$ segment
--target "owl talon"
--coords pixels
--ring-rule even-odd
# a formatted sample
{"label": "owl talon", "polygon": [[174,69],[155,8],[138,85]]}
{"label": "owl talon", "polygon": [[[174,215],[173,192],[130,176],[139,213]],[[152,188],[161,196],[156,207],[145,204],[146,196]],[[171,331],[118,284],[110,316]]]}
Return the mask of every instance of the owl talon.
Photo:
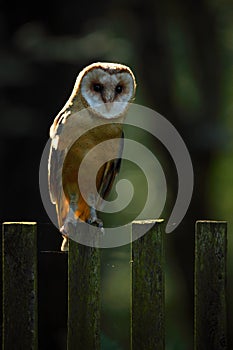
{"label": "owl talon", "polygon": [[89,217],[87,220],[88,225],[89,224],[92,224],[96,222],[97,218],[98,217]]}
{"label": "owl talon", "polygon": [[102,229],[103,229],[103,224],[102,220],[98,219],[95,221],[97,222],[97,226]]}
{"label": "owl talon", "polygon": [[100,220],[97,216],[96,211],[94,207],[91,207],[90,210],[90,216],[87,221],[88,224],[93,224],[91,225],[96,226],[100,228],[104,227],[103,226],[103,224],[102,220]]}
{"label": "owl talon", "polygon": [[90,217],[87,221],[87,223],[92,225],[95,226],[100,227],[98,228],[103,228],[103,224],[102,220],[96,217],[92,218],[94,217]]}
{"label": "owl talon", "polygon": [[94,207],[91,207],[90,210],[90,216],[87,221],[88,224],[92,224],[94,226],[101,227],[99,228],[103,227],[103,223],[102,220],[100,220],[97,216],[96,211]]}

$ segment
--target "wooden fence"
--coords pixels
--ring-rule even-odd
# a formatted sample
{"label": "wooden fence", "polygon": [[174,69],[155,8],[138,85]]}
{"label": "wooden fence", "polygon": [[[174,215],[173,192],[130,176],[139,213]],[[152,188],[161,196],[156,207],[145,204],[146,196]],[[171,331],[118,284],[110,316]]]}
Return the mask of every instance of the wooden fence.
{"label": "wooden fence", "polygon": [[[38,349],[38,251],[37,238],[39,231],[36,223],[4,223],[2,233],[2,279],[3,283],[2,296],[3,303],[2,342],[4,350],[25,349]],[[195,231],[195,274],[194,349],[199,350],[216,350],[227,349],[226,320],[226,261],[227,239],[227,222],[197,221]],[[165,349],[165,313],[164,252],[164,228],[162,220],[158,220],[148,233],[131,244],[131,252],[131,350],[160,350]],[[80,245],[73,241],[69,242],[69,253],[59,253],[63,256],[68,256],[68,316],[67,349],[72,350],[80,349],[91,350],[100,349],[100,249]],[[137,228],[145,222],[136,222],[131,225],[134,232]]]}

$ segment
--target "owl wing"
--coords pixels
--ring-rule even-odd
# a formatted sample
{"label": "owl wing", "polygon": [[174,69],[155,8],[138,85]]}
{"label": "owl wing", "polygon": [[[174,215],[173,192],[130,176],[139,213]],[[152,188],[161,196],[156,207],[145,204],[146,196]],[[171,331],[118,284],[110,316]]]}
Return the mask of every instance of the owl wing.
{"label": "owl wing", "polygon": [[67,148],[61,148],[60,145],[61,144],[60,135],[64,126],[63,124],[59,124],[53,134],[51,132],[51,141],[50,152],[48,162],[48,183],[50,198],[52,203],[56,205],[56,209],[58,222],[60,229],[64,223],[64,220],[69,210],[69,204],[66,198],[63,190],[62,181],[62,170],[64,161],[67,154]]}
{"label": "owl wing", "polygon": [[51,144],[49,157],[48,164],[48,179],[50,198],[52,203],[56,204],[58,199],[61,179],[62,165],[65,158],[65,151],[63,150],[59,150],[56,146],[59,141],[59,137],[56,136],[56,137],[51,140]]}
{"label": "owl wing", "polygon": [[64,127],[64,123],[67,116],[67,113],[59,113],[55,119],[50,129],[51,144],[50,148],[50,152],[48,162],[48,181],[50,197],[52,203],[56,204],[60,198],[60,194],[62,186],[62,168],[67,151],[64,147],[61,150],[60,143],[60,136]]}
{"label": "owl wing", "polygon": [[[122,130],[122,132],[120,144],[118,158],[110,161],[105,164],[105,168],[103,174],[101,184],[99,191],[100,197],[104,199],[107,197],[111,190],[113,185],[114,180],[117,174],[119,173],[121,164],[121,159],[123,150],[124,142],[124,134]],[[102,204],[98,203],[98,206]]]}

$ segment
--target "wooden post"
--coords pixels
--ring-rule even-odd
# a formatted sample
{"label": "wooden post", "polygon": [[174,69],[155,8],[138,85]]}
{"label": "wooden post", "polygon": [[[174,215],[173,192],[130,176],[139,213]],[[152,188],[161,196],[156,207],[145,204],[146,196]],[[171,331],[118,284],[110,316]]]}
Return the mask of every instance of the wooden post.
{"label": "wooden post", "polygon": [[227,349],[226,311],[226,266],[227,244],[227,222],[205,221],[198,221],[196,224],[195,249],[195,331],[194,336],[195,350],[220,350]]}
{"label": "wooden post", "polygon": [[66,337],[67,321],[67,308],[68,304],[67,299],[68,269],[68,253],[60,251],[62,239],[62,237],[58,229],[51,223],[38,223],[38,291],[38,346],[40,350],[49,349],[57,349],[59,342],[59,349],[66,349],[67,345]]}
{"label": "wooden post", "polygon": [[2,266],[2,261],[3,263],[2,254],[2,243],[3,237],[2,239],[3,233],[3,225],[0,226],[2,226],[1,229],[0,246],[0,274],[1,278],[0,285],[0,320],[0,346],[2,346],[3,342],[3,326],[2,328],[3,322],[3,283]]}
{"label": "wooden post", "polygon": [[3,262],[3,350],[22,349],[32,349],[34,350],[38,348],[37,329],[37,232],[36,223],[3,223],[3,230],[2,250]]}
{"label": "wooden post", "polygon": [[[132,302],[131,345],[131,350],[147,350],[152,349],[161,350],[165,349],[165,335],[164,314],[165,310],[164,303],[165,296],[164,295],[165,288],[164,287],[164,232],[162,226],[163,220],[156,220],[152,228],[144,235],[140,238],[132,242]],[[140,230],[140,225],[148,225],[151,221],[139,221],[132,224],[133,235],[137,235],[137,231]]]}
{"label": "wooden post", "polygon": [[[68,346],[68,350],[96,350],[100,349],[100,252],[98,248],[91,247],[82,245],[72,240],[69,240],[68,267]],[[84,230],[88,231],[87,225],[83,225],[82,234],[85,234]]]}

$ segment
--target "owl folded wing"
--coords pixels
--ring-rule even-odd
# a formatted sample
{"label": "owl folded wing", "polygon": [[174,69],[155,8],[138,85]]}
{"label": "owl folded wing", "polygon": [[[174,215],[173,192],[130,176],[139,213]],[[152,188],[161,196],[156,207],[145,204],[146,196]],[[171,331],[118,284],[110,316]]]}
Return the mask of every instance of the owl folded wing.
{"label": "owl folded wing", "polygon": [[[99,189],[99,194],[102,199],[105,199],[111,191],[115,177],[119,173],[121,165],[121,159],[123,150],[124,142],[124,133],[122,132],[120,145],[119,150],[118,158],[115,159],[107,162],[105,165],[104,173],[103,174],[100,188]],[[98,203],[98,208],[101,204],[102,203]]]}
{"label": "owl folded wing", "polygon": [[62,169],[66,154],[67,154],[67,149],[63,147],[60,147],[60,136],[64,127],[62,123],[64,119],[65,115],[60,113],[55,119],[51,127],[50,132],[51,142],[49,158],[48,163],[48,183],[51,202],[55,204],[59,202],[62,192]]}
{"label": "owl folded wing", "polygon": [[52,203],[56,204],[60,195],[61,190],[62,186],[62,167],[65,157],[65,153],[67,153],[63,150],[55,149],[54,145],[57,141],[56,139],[52,139],[51,144],[49,159],[48,166],[48,178],[49,190],[50,196]]}

